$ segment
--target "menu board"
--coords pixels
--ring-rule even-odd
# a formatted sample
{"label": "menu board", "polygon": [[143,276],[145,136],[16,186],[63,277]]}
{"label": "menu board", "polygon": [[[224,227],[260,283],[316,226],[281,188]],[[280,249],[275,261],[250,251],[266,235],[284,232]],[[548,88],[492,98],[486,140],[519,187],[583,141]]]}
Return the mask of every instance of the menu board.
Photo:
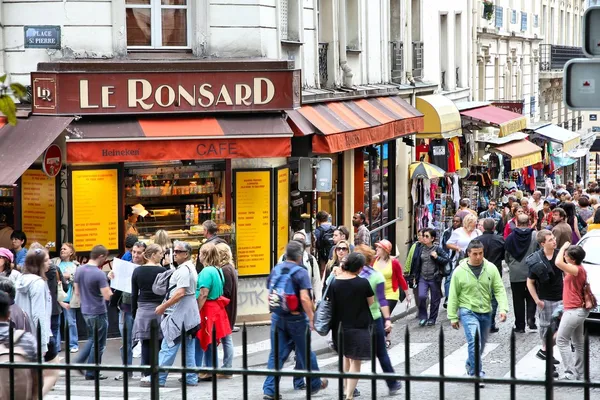
{"label": "menu board", "polygon": [[265,275],[270,273],[271,261],[271,171],[235,171],[235,195],[236,251],[239,276],[256,275]]}
{"label": "menu board", "polygon": [[[57,237],[56,198],[56,179],[48,177],[45,173],[40,170],[26,170],[21,178],[22,215],[22,230],[26,233],[29,243],[37,242],[45,246],[49,242],[56,243]],[[48,248],[52,251],[56,251],[56,246]]]}
{"label": "menu board", "polygon": [[278,170],[277,171],[277,231],[276,235],[277,241],[276,250],[277,248],[276,256],[277,258],[284,254],[286,246],[289,240],[289,168],[283,168]]}
{"label": "menu board", "polygon": [[90,251],[96,245],[103,245],[110,250],[115,250],[119,248],[118,224],[119,220],[118,205],[118,173],[116,169],[104,169],[102,170],[78,170],[72,171],[72,178],[73,242],[77,251]]}

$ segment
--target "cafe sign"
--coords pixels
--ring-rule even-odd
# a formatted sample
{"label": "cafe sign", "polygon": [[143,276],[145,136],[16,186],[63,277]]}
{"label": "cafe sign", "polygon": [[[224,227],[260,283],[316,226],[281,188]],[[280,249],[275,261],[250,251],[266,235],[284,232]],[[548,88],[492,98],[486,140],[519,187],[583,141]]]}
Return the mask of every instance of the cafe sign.
{"label": "cafe sign", "polygon": [[214,112],[278,111],[300,107],[301,83],[300,70],[269,70],[267,71],[137,72],[104,72],[82,73],[38,72],[32,73],[33,113],[50,115],[133,114],[191,113]]}

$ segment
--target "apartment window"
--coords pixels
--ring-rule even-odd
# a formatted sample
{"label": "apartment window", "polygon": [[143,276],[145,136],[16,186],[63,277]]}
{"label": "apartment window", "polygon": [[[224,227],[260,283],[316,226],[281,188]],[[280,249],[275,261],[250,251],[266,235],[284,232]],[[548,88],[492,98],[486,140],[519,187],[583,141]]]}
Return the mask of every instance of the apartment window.
{"label": "apartment window", "polygon": [[190,6],[191,0],[126,0],[126,16],[127,44],[128,48],[188,48],[190,44]]}
{"label": "apartment window", "polygon": [[517,11],[515,10],[511,10],[511,24],[516,24],[517,22]]}
{"label": "apartment window", "polygon": [[299,2],[296,0],[280,0],[280,22],[281,40],[295,42],[300,42],[300,17]]}
{"label": "apartment window", "polygon": [[526,32],[527,30],[527,18],[528,16],[526,12],[521,12],[521,31]]}
{"label": "apartment window", "polygon": [[539,26],[539,17],[536,13],[533,17],[533,24],[534,28],[538,28]]}
{"label": "apartment window", "polygon": [[455,29],[454,52],[455,74],[455,87],[464,87],[461,83],[461,79],[462,53],[463,49],[462,40],[462,15],[459,13],[455,15]]}
{"label": "apartment window", "polygon": [[448,22],[448,18],[447,14],[442,14],[444,15],[440,15],[440,36],[439,40],[440,46],[441,76],[440,78],[441,82],[441,86],[442,90],[449,90],[448,80],[449,82],[450,69],[448,63]]}
{"label": "apartment window", "polygon": [[500,28],[500,30],[503,26],[503,7],[499,6],[496,6],[495,9],[495,27]]}
{"label": "apartment window", "polygon": [[541,23],[542,24],[541,28],[541,32],[545,35],[545,31],[547,24],[546,20],[547,16],[547,6],[544,5],[542,8],[542,12]]}

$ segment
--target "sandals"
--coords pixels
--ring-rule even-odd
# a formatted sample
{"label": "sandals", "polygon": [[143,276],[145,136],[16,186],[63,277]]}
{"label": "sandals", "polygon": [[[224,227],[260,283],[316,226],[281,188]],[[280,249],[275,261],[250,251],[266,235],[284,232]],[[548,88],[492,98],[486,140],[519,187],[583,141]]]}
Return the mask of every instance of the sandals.
{"label": "sandals", "polygon": [[385,345],[386,349],[389,349],[391,346],[391,339],[390,341],[389,339],[385,341]]}

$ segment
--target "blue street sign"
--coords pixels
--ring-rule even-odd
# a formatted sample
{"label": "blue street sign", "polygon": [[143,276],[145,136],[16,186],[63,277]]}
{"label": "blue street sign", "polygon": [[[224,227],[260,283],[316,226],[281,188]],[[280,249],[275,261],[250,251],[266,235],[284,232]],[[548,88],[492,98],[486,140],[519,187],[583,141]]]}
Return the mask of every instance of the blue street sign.
{"label": "blue street sign", "polygon": [[60,26],[24,26],[24,48],[51,49],[61,49],[61,30]]}

